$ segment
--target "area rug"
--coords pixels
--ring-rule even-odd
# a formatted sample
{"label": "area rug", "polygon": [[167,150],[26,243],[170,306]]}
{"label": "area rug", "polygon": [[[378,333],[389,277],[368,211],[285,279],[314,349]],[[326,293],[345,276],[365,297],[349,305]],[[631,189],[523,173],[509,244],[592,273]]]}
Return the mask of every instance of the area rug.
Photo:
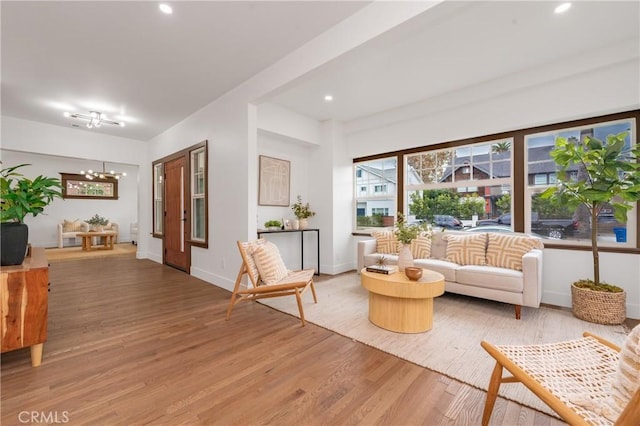
{"label": "area rug", "polygon": [[[594,324],[577,319],[567,310],[544,307],[538,309],[522,307],[522,320],[516,320],[513,306],[501,303],[447,293],[434,301],[434,322],[432,330],[417,334],[402,334],[381,329],[368,321],[368,293],[360,284],[360,276],[355,273],[347,273],[315,284],[319,303],[314,305],[310,291],[303,297],[305,317],[307,321],[383,351],[486,391],[495,362],[480,346],[482,339],[494,344],[532,344],[553,342],[581,337],[585,330],[605,338],[619,345],[623,342],[627,331],[624,326],[609,326]],[[521,384],[502,384],[500,391],[501,396],[546,413],[554,415],[550,409]],[[294,297],[283,298],[263,299],[261,303],[288,314],[299,316]]]}
{"label": "area rug", "polygon": [[114,250],[106,250],[96,249],[89,251],[83,251],[81,246],[76,246],[61,248],[50,248],[45,250],[48,261],[58,261],[73,260],[85,258],[89,258],[111,256],[126,255],[135,257],[137,246],[130,243],[122,243],[118,244],[114,244]]}

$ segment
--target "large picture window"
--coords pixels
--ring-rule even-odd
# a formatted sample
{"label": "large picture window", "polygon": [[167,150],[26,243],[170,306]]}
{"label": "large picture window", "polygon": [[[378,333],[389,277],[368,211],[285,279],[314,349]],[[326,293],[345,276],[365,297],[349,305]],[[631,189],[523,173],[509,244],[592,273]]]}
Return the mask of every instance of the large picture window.
{"label": "large picture window", "polygon": [[[550,156],[558,136],[577,143],[582,142],[588,136],[605,141],[607,136],[627,132],[626,143],[628,149],[636,136],[635,119],[627,119],[586,125],[527,135],[525,139],[527,148],[526,153],[527,176],[526,193],[526,228],[531,231],[544,237],[557,240],[561,244],[591,244],[591,217],[585,208],[570,209],[551,200],[541,198],[539,194],[547,188],[555,184],[557,166]],[[610,245],[630,247],[636,247],[635,234],[627,231],[636,228],[636,215],[634,210],[628,215],[626,223],[617,222],[613,216],[613,209],[605,208],[598,217],[598,242],[604,246]],[[579,165],[575,165],[569,171],[569,178],[573,180],[585,179]]]}
{"label": "large picture window", "polygon": [[[579,141],[588,135],[604,141],[608,135],[628,132],[627,145],[637,143],[637,123],[640,118],[640,109],[604,116],[511,131],[489,136],[479,136],[468,140],[448,141],[422,148],[414,148],[354,160],[354,183],[356,204],[357,232],[372,226],[392,226],[394,221],[383,221],[373,208],[386,207],[391,212],[403,211],[410,221],[428,222],[444,228],[531,233],[545,239],[545,246],[554,248],[589,249],[591,222],[580,209],[571,210],[539,196],[545,189],[556,185],[558,181],[558,169],[550,155],[558,136]],[[599,218],[599,240],[604,251],[638,251],[640,243],[638,226],[640,215],[637,205],[629,212],[626,223],[619,223],[613,218],[612,209],[604,209]],[[576,168],[568,173],[570,179],[581,179],[580,169]],[[380,190],[384,184],[388,184],[387,197],[381,195]],[[385,182],[391,176],[397,173],[397,180]],[[373,204],[378,202],[385,202],[380,206]]]}
{"label": "large picture window", "polygon": [[430,223],[434,226],[451,229],[476,226],[479,220],[511,213],[512,162],[512,139],[504,139],[477,144],[409,154],[405,156],[405,178],[404,183],[406,205],[403,210],[410,220]]}

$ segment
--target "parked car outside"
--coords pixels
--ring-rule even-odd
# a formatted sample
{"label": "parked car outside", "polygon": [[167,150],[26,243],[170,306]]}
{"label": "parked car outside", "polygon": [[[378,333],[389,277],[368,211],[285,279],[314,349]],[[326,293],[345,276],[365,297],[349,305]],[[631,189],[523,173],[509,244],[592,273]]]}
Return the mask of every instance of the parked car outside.
{"label": "parked car outside", "polygon": [[463,225],[461,221],[453,216],[449,215],[434,215],[434,218],[432,224],[434,227],[438,227],[446,229],[455,229],[459,230],[463,228]]}
{"label": "parked car outside", "polygon": [[[579,230],[579,222],[571,219],[538,219],[536,214],[534,215],[534,219],[531,224],[531,232],[552,239],[563,239],[569,236],[575,236]],[[477,226],[481,227],[498,225],[511,226],[511,214],[507,213],[502,215],[495,219],[481,220],[477,222]]]}

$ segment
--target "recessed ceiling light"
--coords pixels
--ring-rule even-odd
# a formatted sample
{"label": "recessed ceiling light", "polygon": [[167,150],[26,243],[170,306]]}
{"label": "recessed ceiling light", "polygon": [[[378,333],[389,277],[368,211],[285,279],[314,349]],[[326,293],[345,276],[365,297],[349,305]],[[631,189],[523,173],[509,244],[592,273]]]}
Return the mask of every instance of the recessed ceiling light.
{"label": "recessed ceiling light", "polygon": [[168,14],[172,14],[172,7],[167,4],[163,3],[159,5],[159,8],[163,13]]}
{"label": "recessed ceiling light", "polygon": [[333,96],[329,94],[324,96],[324,100],[327,102],[331,102],[333,100]]}
{"label": "recessed ceiling light", "polygon": [[554,13],[559,14],[563,13],[570,9],[571,5],[571,3],[567,2],[568,3],[563,3],[559,5],[555,8]]}

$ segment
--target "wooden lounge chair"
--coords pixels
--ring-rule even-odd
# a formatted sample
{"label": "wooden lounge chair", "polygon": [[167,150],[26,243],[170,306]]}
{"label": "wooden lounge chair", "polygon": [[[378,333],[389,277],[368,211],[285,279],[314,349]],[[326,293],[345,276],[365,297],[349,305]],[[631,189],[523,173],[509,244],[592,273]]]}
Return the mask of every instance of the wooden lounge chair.
{"label": "wooden lounge chair", "polygon": [[[249,242],[236,241],[242,258],[242,264],[235,283],[229,306],[227,311],[226,320],[229,320],[232,311],[235,304],[244,301],[254,301],[262,298],[266,298],[295,295],[298,306],[300,317],[304,327],[305,321],[301,296],[310,288],[313,295],[314,302],[317,303],[317,299],[313,282],[314,270],[287,271],[287,274],[276,282],[267,284],[260,274],[258,266],[253,255],[260,246],[267,244],[266,240],[261,239]],[[247,283],[247,288],[240,288],[242,278],[244,274],[248,275],[249,279]],[[278,254],[278,261],[282,261]]]}
{"label": "wooden lounge chair", "polygon": [[[482,346],[497,362],[492,374],[483,413],[482,426],[488,425],[499,388],[502,383],[521,382],[552,409],[566,422],[571,425],[640,425],[640,389],[636,390],[619,417],[614,421],[607,417],[599,410],[577,399],[600,403],[611,397],[611,385],[621,362],[620,348],[606,340],[585,332],[583,338],[574,340],[548,344],[512,346],[495,346],[485,341],[480,342]],[[638,355],[638,342],[636,336],[632,352]],[[503,368],[507,369],[513,376],[502,377]],[[630,335],[625,343],[625,348],[630,346]],[[636,386],[638,376],[636,371]]]}

